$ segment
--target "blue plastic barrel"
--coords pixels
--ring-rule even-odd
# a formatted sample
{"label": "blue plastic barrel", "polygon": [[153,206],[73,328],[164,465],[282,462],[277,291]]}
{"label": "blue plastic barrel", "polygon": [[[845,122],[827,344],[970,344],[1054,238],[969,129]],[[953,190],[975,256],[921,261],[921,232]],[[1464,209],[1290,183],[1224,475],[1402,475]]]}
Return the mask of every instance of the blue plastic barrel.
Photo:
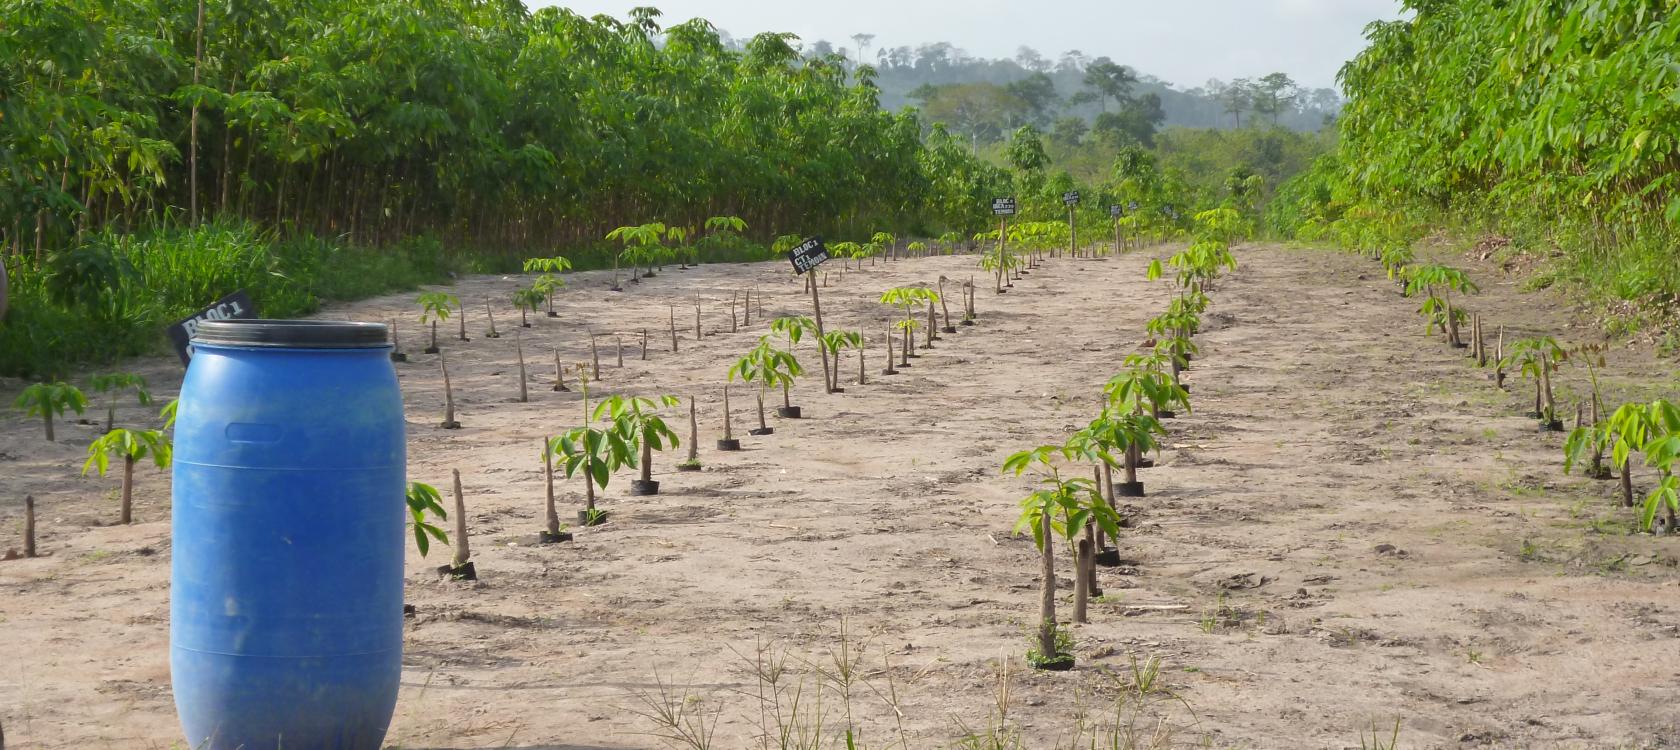
{"label": "blue plastic barrel", "polygon": [[195,750],[379,749],[394,710],[400,676],[405,535],[405,429],[399,388],[383,325],[316,321],[223,320],[198,325],[175,424],[171,598],[171,664],[174,698],[189,746]]}

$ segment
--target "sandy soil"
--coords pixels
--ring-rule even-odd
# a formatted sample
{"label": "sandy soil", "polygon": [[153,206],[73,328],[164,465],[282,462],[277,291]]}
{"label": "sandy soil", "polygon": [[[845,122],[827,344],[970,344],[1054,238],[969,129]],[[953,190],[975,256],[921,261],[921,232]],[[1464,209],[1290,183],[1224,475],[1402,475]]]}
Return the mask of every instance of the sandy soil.
{"label": "sandy soil", "polygon": [[[1037,599],[1034,547],[1009,533],[1027,480],[997,476],[1007,453],[1061,438],[1093,414],[1099,389],[1167,298],[1167,285],[1142,279],[1149,251],[1117,259],[1055,260],[1000,297],[981,287],[978,325],[947,336],[900,375],[882,378],[882,336],[893,312],[874,300],[887,287],[978,275],[969,257],[920,259],[828,276],[824,321],[870,333],[869,385],[857,387],[855,354],[843,366],[846,394],[824,395],[813,377],[792,391],[807,419],[774,421],[775,435],[749,438],[752,398],[734,391],[735,425],[747,451],[715,452],[726,364],[753,344],[764,324],[729,334],[728,294],[759,287],[767,316],[809,313],[809,299],[780,263],[668,271],[619,295],[604,290],[609,273],[575,273],[554,317],[523,331],[532,402],[516,403],[511,276],[463,278],[452,290],[468,302],[470,344],[442,331],[464,430],[438,430],[442,398],[435,356],[425,355],[411,293],[333,308],[324,317],[402,321],[411,478],[446,488],[451,467],[464,472],[479,583],[442,582],[431,572],[448,551],[408,560],[409,620],[402,695],[387,743],[400,748],[660,748],[648,710],[663,689],[692,715],[715,717],[715,748],[758,747],[766,690],[749,665],[761,648],[790,665],[779,686],[785,713],[797,689],[808,720],[820,685],[829,727],[844,716],[833,669],[841,643],[858,660],[852,710],[869,746],[944,747],[995,712],[999,664],[1010,664],[1008,721],[1037,749],[1068,737],[1075,714],[1109,718],[1130,680],[1131,659],[1162,658],[1165,691],[1131,703],[1138,727],[1170,727],[1178,742],[1249,748],[1358,748],[1361,729],[1400,722],[1403,748],[1670,748],[1680,736],[1676,539],[1634,535],[1610,484],[1561,474],[1561,435],[1539,433],[1521,413],[1529,392],[1516,380],[1503,392],[1434,338],[1369,260],[1318,251],[1249,246],[1219,288],[1190,373],[1196,413],[1172,421],[1170,447],[1143,477],[1150,497],[1129,503],[1122,568],[1105,570],[1092,624],[1076,627],[1078,670],[1037,674],[1021,667]],[[12,748],[170,747],[179,741],[167,672],[168,477],[152,467],[138,471],[137,524],[116,527],[115,481],[78,476],[93,426],[61,425],[59,444],[43,442],[38,424],[9,410],[0,422],[0,551],[17,543],[26,492],[39,501],[43,558],[0,563],[0,719]],[[702,473],[674,472],[686,449],[655,459],[663,495],[631,499],[620,475],[601,501],[614,520],[558,547],[532,547],[544,503],[537,441],[579,423],[579,394],[550,392],[553,347],[570,363],[588,360],[585,327],[624,334],[625,365],[603,339],[601,392],[694,395],[700,403]],[[1583,338],[1566,306],[1471,263],[1486,291],[1471,304],[1495,325]],[[1676,394],[1673,371],[1640,352],[1616,352],[1607,378],[1612,398]],[[132,363],[167,398],[179,382],[179,366],[163,357]],[[502,339],[484,338],[483,297],[495,297]],[[1567,371],[1559,399],[1569,406],[1585,376]],[[151,410],[124,406],[119,421],[152,423]],[[702,302],[706,338],[693,336],[695,296]],[[581,482],[562,484],[568,509],[581,502]],[[681,342],[671,353],[668,316],[674,303]]]}

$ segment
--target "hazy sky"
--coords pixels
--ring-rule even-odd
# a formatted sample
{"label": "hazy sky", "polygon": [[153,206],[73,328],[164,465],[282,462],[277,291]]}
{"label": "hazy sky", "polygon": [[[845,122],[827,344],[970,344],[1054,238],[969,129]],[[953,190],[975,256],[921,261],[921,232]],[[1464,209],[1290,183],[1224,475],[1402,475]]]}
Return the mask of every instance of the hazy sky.
{"label": "hazy sky", "polygon": [[1332,86],[1339,66],[1365,46],[1361,31],[1369,21],[1399,17],[1399,0],[946,0],[851,0],[819,2],[782,0],[526,0],[535,7],[560,4],[584,15],[606,13],[622,18],[631,7],[651,4],[664,12],[664,26],[700,16],[740,39],[764,31],[791,31],[808,43],[822,38],[850,50],[854,33],[876,33],[872,49],[945,41],[978,57],[1013,57],[1019,45],[1031,46],[1051,60],[1074,48],[1090,56],[1105,56],[1188,89],[1213,78],[1254,77],[1281,70],[1308,87]]}

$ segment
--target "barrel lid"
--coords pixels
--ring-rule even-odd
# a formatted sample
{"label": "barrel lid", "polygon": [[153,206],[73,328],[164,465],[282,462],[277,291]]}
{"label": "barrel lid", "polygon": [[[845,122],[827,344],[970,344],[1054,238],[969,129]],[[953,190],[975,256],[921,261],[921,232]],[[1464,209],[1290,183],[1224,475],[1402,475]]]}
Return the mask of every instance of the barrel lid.
{"label": "barrel lid", "polygon": [[194,344],[248,347],[318,349],[378,348],[389,344],[387,326],[381,323],[305,320],[225,319],[199,322],[191,339]]}

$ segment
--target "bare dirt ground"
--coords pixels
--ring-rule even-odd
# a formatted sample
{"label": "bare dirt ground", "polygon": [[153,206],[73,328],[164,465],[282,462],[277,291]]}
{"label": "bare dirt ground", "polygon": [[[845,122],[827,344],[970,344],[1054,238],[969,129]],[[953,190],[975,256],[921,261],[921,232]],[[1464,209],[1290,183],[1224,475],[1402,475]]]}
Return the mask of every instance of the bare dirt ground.
{"label": "bare dirt ground", "polygon": [[[1122,569],[1105,569],[1091,624],[1074,628],[1080,665],[1073,673],[1034,673],[1021,665],[1036,607],[1037,565],[1031,540],[1009,535],[1027,480],[997,476],[1007,453],[1060,439],[1094,415],[1100,390],[1170,293],[1142,277],[1151,250],[1116,259],[1054,260],[999,297],[982,282],[979,325],[945,337],[901,375],[882,378],[882,337],[893,312],[874,300],[887,287],[978,275],[971,256],[900,261],[830,278],[823,298],[827,325],[869,332],[869,385],[856,386],[856,355],[846,355],[844,394],[824,395],[813,377],[792,391],[807,419],[774,421],[775,435],[749,438],[752,398],[734,389],[735,426],[748,450],[717,453],[725,368],[766,330],[760,319],[732,335],[723,303],[731,292],[760,287],[768,316],[809,313],[809,300],[781,263],[670,270],[619,295],[604,291],[608,273],[575,273],[554,318],[521,332],[530,365],[531,404],[515,403],[513,277],[469,277],[451,288],[468,303],[470,344],[442,330],[465,429],[438,430],[442,397],[435,356],[425,356],[412,293],[332,308],[324,317],[402,321],[411,478],[447,488],[450,468],[464,474],[479,583],[441,582],[433,572],[448,550],[408,560],[409,619],[402,695],[387,743],[398,748],[660,748],[646,713],[664,685],[689,715],[715,716],[715,748],[760,747],[765,689],[747,665],[762,646],[788,658],[780,706],[837,725],[846,710],[830,677],[840,643],[862,651],[852,710],[868,746],[945,747],[995,713],[999,664],[1010,664],[1008,720],[1036,749],[1066,745],[1076,712],[1103,720],[1130,683],[1130,659],[1161,658],[1164,688],[1136,715],[1139,728],[1173,727],[1177,742],[1235,748],[1358,748],[1361,729],[1399,722],[1402,748],[1659,748],[1677,744],[1680,689],[1679,539],[1630,534],[1630,515],[1614,506],[1614,484],[1561,474],[1561,435],[1536,432],[1520,380],[1501,393],[1457,352],[1422,334],[1421,320],[1368,260],[1320,251],[1247,246],[1236,252],[1243,267],[1219,283],[1191,372],[1195,413],[1176,419],[1159,467],[1142,472],[1150,497],[1128,503]],[[167,671],[168,475],[140,468],[136,525],[115,527],[114,481],[78,476],[94,426],[62,426],[58,444],[41,441],[39,424],[10,410],[0,422],[0,551],[17,543],[26,492],[38,498],[43,558],[0,563],[0,718],[12,748],[171,747],[179,742]],[[570,363],[588,360],[585,327],[626,333],[624,366],[604,339],[602,392],[695,395],[700,401],[702,473],[675,473],[684,449],[655,458],[663,495],[631,499],[620,475],[602,500],[613,520],[555,548],[531,546],[544,507],[538,440],[579,424],[579,394],[550,392],[553,347]],[[1522,294],[1488,267],[1471,264],[1485,292],[1469,304],[1495,326],[1585,340],[1566,306],[1547,294]],[[1676,394],[1674,372],[1644,352],[1616,352],[1608,375],[1611,399]],[[179,382],[179,366],[163,357],[132,363],[166,399]],[[502,339],[484,338],[483,297],[495,298]],[[1559,399],[1571,410],[1585,374],[1567,370]],[[118,421],[153,423],[152,410],[124,406]],[[706,338],[693,340],[694,297],[701,297]],[[669,304],[675,304],[680,351],[670,352]],[[576,479],[562,484],[569,509],[582,500]],[[817,353],[805,344],[800,359],[815,372]],[[8,403],[22,384],[0,384]]]}

